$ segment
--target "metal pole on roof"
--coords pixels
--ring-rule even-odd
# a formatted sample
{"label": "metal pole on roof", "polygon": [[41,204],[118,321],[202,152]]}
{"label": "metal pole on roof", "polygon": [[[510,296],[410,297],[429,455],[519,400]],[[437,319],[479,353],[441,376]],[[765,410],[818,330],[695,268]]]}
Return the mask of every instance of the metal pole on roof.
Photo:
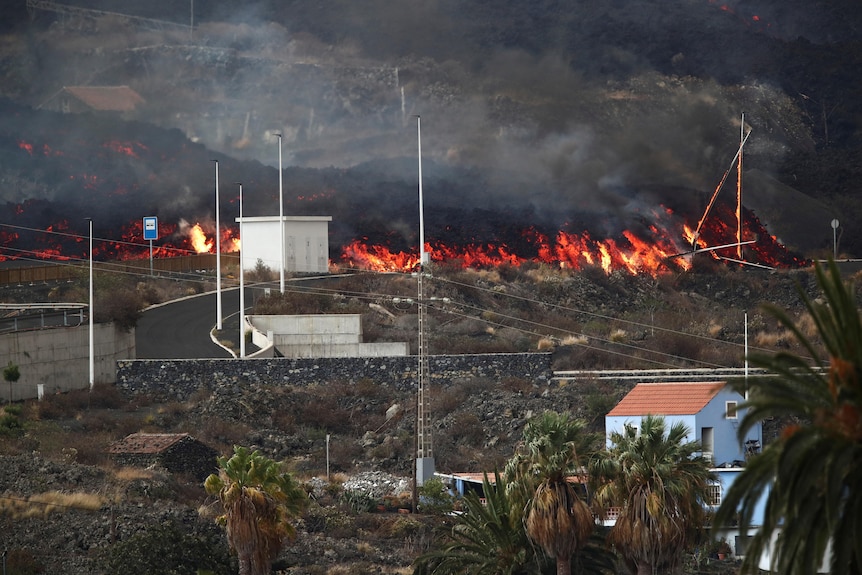
{"label": "metal pole on roof", "polygon": [[280,133],[275,134],[278,138],[279,160],[279,216],[280,238],[280,262],[279,267],[280,293],[284,295],[285,289],[285,237],[283,203],[283,179],[282,156],[282,141],[283,135]]}
{"label": "metal pole on roof", "polygon": [[745,389],[745,393],[744,395],[746,402],[748,399],[748,378],[749,372],[748,349],[748,328],[747,311],[745,311],[744,314],[744,367]]}

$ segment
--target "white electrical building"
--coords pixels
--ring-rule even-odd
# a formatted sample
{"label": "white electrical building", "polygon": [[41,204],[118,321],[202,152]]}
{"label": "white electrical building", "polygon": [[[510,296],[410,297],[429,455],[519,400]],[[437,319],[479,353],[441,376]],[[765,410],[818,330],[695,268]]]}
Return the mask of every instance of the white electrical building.
{"label": "white electrical building", "polygon": [[[284,230],[284,251],[279,248],[281,233],[278,216],[242,217],[241,254],[243,271],[254,270],[259,261],[273,272],[279,272],[281,255],[284,254],[284,271],[291,272],[327,273],[329,268],[328,229],[332,216],[283,216],[282,223]],[[236,222],[240,224],[240,218],[236,218]]]}

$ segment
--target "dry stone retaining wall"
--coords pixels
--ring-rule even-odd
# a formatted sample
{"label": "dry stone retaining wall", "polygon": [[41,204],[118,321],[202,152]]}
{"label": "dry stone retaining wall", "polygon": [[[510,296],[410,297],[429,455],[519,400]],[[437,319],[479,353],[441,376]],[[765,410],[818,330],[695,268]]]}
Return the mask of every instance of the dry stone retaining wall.
{"label": "dry stone retaining wall", "polygon": [[[276,385],[306,385],[339,382],[355,383],[364,379],[402,391],[414,388],[416,384],[417,356],[395,357],[291,359],[281,358],[251,359],[155,360],[118,360],[116,385],[128,395],[145,394],[159,399],[183,401],[200,389],[212,389],[221,385],[249,383]],[[552,377],[551,353],[522,353],[513,354],[451,355],[429,357],[429,377],[434,385],[443,385],[464,378],[486,378],[499,381],[509,377],[548,383]]]}

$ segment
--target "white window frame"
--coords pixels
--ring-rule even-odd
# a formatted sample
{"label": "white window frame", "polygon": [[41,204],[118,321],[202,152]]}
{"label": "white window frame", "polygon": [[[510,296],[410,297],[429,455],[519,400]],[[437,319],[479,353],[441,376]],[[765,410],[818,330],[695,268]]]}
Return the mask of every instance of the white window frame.
{"label": "white window frame", "polygon": [[[738,420],[738,402],[729,400],[725,402],[725,415],[726,419],[731,420]],[[731,413],[731,408],[732,410],[732,416]]]}
{"label": "white window frame", "polygon": [[717,507],[721,505],[723,492],[722,491],[722,487],[720,483],[710,483],[708,486],[708,499],[707,504],[712,507]]}

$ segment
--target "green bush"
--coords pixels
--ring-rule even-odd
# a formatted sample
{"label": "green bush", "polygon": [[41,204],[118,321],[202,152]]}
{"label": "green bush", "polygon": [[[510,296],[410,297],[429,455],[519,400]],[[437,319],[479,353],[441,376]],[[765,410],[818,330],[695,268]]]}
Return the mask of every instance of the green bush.
{"label": "green bush", "polygon": [[346,490],[341,493],[340,501],[349,508],[355,514],[369,512],[375,509],[377,504],[376,500],[368,494],[357,490]]}
{"label": "green bush", "polygon": [[418,488],[419,496],[419,510],[424,513],[439,515],[452,511],[454,504],[454,498],[449,492],[442,480],[436,477],[432,477],[427,480]]}
{"label": "green bush", "polygon": [[8,404],[3,408],[6,414],[17,416],[21,414],[22,410],[22,406],[19,404]]}
{"label": "green bush", "polygon": [[0,435],[9,436],[16,436],[20,434],[22,430],[22,425],[17,415],[6,413],[0,416]]}

